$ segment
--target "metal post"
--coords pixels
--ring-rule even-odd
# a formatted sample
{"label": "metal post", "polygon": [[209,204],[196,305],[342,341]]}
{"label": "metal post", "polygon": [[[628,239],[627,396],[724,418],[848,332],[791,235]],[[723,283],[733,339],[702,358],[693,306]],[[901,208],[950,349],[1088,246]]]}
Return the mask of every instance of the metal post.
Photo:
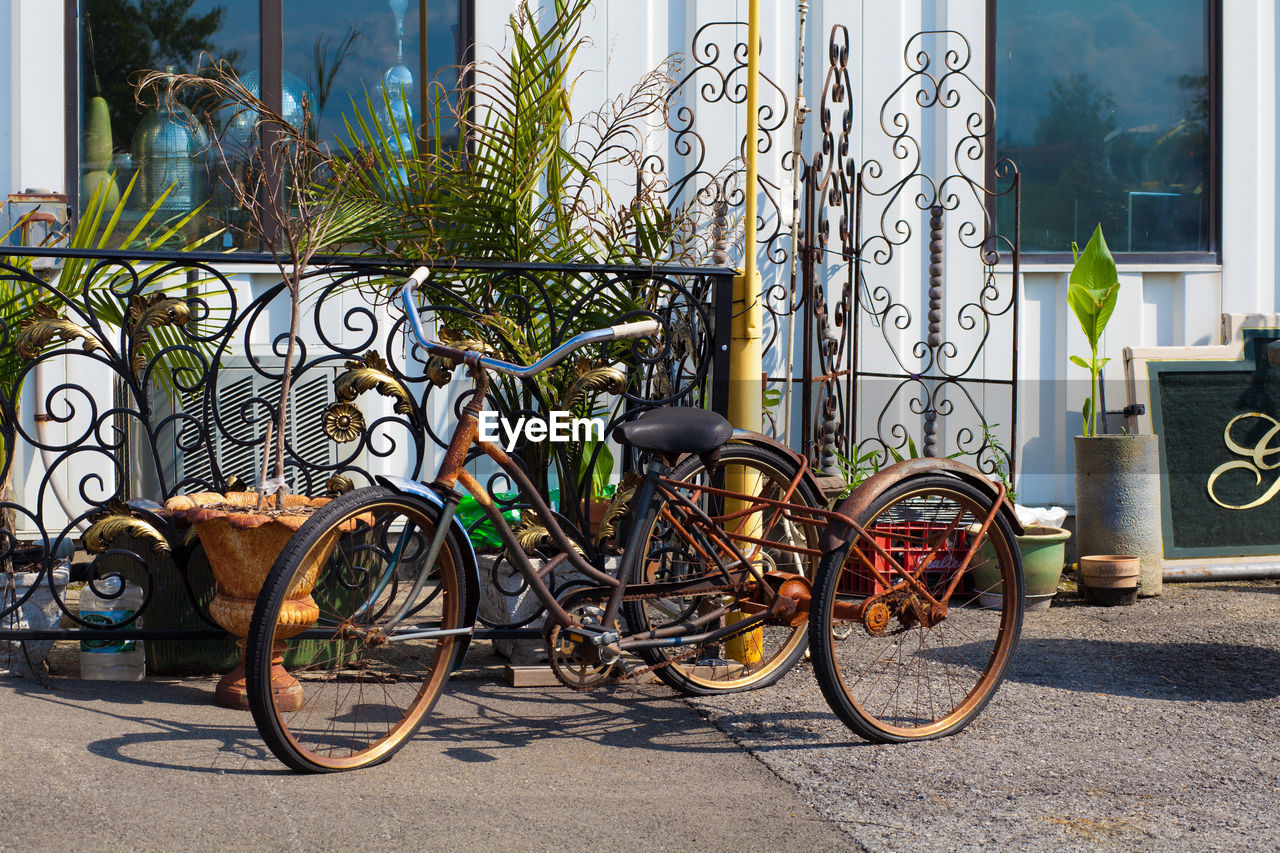
{"label": "metal post", "polygon": [[762,329],[763,325],[762,290],[757,261],[756,221],[757,217],[759,97],[758,87],[760,38],[759,33],[759,0],[750,0],[748,29],[747,112],[745,154],[744,264],[743,273],[735,279],[735,286],[729,419],[736,427],[759,431],[763,425],[762,392]]}

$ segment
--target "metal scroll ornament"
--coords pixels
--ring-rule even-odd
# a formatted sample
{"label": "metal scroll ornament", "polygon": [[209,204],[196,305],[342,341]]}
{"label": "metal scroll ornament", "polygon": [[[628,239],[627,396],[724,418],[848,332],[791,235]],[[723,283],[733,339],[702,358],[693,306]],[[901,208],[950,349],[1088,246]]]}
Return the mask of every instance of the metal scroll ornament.
{"label": "metal scroll ornament", "polygon": [[376,351],[370,350],[362,358],[346,362],[346,371],[335,378],[335,394],[340,402],[350,403],[361,393],[371,390],[395,400],[393,410],[398,414],[404,415],[416,424],[417,416],[410,394],[404,384],[392,375],[386,362]]}
{"label": "metal scroll ornament", "polygon": [[56,338],[68,343],[78,339],[82,341],[83,350],[88,353],[103,349],[101,344],[88,330],[63,316],[49,302],[38,302],[33,309],[33,316],[22,320],[18,325],[19,330],[14,341],[14,348],[19,357],[25,360],[34,360],[46,346]]}
{"label": "metal scroll ornament", "polygon": [[167,539],[156,527],[134,515],[132,509],[126,504],[117,499],[107,503],[102,511],[91,516],[92,524],[83,536],[84,547],[89,553],[100,554],[107,550],[114,540],[122,536],[127,536],[149,542],[155,552],[168,552],[172,549]]}

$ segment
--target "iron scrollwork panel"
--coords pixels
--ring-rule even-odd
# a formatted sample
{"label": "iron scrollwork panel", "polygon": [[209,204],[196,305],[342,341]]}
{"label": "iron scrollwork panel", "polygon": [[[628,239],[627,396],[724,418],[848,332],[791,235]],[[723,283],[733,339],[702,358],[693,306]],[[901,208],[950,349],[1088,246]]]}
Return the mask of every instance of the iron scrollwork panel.
{"label": "iron scrollwork panel", "polygon": [[[1018,234],[998,234],[993,210],[1002,196],[1018,204],[1018,175],[1012,162],[988,163],[995,118],[993,102],[968,72],[972,54],[965,36],[955,31],[923,31],[909,37],[903,55],[906,76],[883,100],[876,115],[889,160],[865,156],[859,164],[852,153],[853,130],[858,118],[852,96],[849,33],[837,25],[830,35],[827,70],[819,112],[821,147],[806,172],[806,242],[803,251],[806,338],[817,342],[805,361],[804,440],[816,465],[834,472],[839,454],[848,466],[874,467],[913,453],[961,455],[989,475],[1012,469],[1016,423]],[[939,158],[913,126],[913,117],[933,113],[932,128],[960,128],[940,176],[929,166]],[[918,230],[924,235],[925,287],[899,289],[892,283]],[[1007,285],[995,268],[1009,262],[1013,274]],[[823,276],[831,276],[832,302],[827,299]],[[975,270],[976,287],[966,286],[965,273]]]}
{"label": "iron scrollwork panel", "polygon": [[[78,540],[91,551],[86,571],[92,579],[121,574],[145,588],[144,604],[125,632],[147,637],[222,637],[207,611],[207,579],[192,562],[199,545],[155,512],[164,499],[180,493],[235,490],[260,481],[265,425],[274,419],[287,337],[274,331],[288,292],[280,281],[241,306],[237,286],[214,266],[223,258],[192,254],[180,260],[151,263],[106,253],[81,259],[87,286],[76,291],[49,282],[12,257],[0,264],[0,282],[30,303],[24,316],[0,315],[0,354],[11,368],[0,386],[0,425],[5,483],[23,459],[42,458],[46,469],[37,482],[0,501],[9,523],[0,527],[0,559],[10,563],[18,551],[17,529],[42,546],[41,583],[54,590],[58,606],[76,627],[62,634],[81,637],[88,628],[52,581],[53,558]],[[472,333],[517,359],[523,346],[548,350],[579,331],[613,322],[628,311],[656,316],[664,330],[647,344],[620,343],[568,365],[563,379],[508,386],[494,401],[500,414],[546,414],[559,404],[584,413],[598,404],[608,429],[651,405],[703,405],[712,395],[711,344],[716,281],[726,273],[683,269],[496,267],[466,269],[452,264],[428,281],[422,300],[442,335]],[[341,492],[371,481],[374,470],[421,476],[448,438],[442,427],[452,422],[466,396],[405,339],[405,317],[387,307],[389,285],[403,280],[409,267],[401,262],[333,261],[314,275],[305,304],[311,334],[296,347],[291,397],[292,425],[285,444],[288,477],[295,491],[312,495]],[[516,447],[517,459],[543,458],[560,473],[561,513],[585,543],[594,544],[586,520],[591,464],[608,450],[598,441],[584,461],[563,447]],[[184,596],[193,615],[175,629],[147,616],[158,595]],[[0,619],[12,618],[24,600],[0,601]],[[38,387],[36,418],[25,417],[21,404]],[[0,637],[25,637],[24,631],[0,629]],[[490,488],[503,492],[505,484],[492,477]]]}

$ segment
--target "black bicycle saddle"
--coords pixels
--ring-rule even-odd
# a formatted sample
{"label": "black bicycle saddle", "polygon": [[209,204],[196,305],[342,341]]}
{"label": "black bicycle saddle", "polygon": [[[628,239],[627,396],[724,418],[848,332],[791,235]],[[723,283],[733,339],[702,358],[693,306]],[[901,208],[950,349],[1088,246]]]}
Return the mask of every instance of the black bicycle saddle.
{"label": "black bicycle saddle", "polygon": [[616,427],[612,435],[620,442],[638,449],[668,454],[706,453],[720,447],[728,441],[733,431],[731,424],[721,415],[708,410],[680,407],[666,407],[647,411],[634,420]]}

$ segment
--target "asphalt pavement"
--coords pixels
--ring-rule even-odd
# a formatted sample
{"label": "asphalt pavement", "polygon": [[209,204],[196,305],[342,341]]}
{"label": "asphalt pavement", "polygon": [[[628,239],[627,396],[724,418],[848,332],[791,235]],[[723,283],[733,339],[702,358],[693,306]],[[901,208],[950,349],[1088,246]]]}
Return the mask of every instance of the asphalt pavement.
{"label": "asphalt pavement", "polygon": [[880,747],[859,741],[829,714],[806,663],[765,691],[685,701],[659,685],[627,685],[581,695],[562,688],[510,688],[500,681],[493,658],[476,655],[413,742],[383,767],[329,776],[290,775],[267,751],[247,715],[211,705],[213,679],[152,679],[136,684],[89,682],[59,674],[45,682],[0,679],[0,709],[8,734],[0,743],[0,776],[7,796],[0,850],[331,850],[346,849],[545,850],[1052,850],[1280,850],[1280,584],[1265,582],[1166,586],[1164,596],[1129,607],[1095,609],[1063,595],[1048,612],[1029,616],[1005,685],[975,723],[955,737],[919,744]]}
{"label": "asphalt pavement", "polygon": [[0,742],[0,775],[6,795],[0,851],[102,850],[576,850],[847,850],[847,836],[805,804],[804,797],[671,692],[653,684],[582,695],[562,688],[510,688],[499,679],[496,661],[481,653],[451,686],[414,741],[383,766],[335,775],[291,775],[264,746],[248,714],[212,706],[213,678],[147,680],[139,683],[98,682],[55,676],[43,684],[23,679],[0,679],[0,713],[8,733]]}

